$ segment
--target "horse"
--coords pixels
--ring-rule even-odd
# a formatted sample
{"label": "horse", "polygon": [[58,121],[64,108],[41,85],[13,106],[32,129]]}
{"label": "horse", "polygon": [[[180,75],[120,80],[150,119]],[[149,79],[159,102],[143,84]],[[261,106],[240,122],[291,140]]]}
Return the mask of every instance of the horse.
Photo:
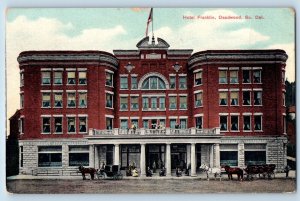
{"label": "horse", "polygon": [[90,174],[92,180],[94,180],[94,176],[97,171],[95,168],[85,168],[81,165],[79,166],[79,170],[81,173],[84,181],[85,180],[86,180],[85,174],[87,173]]}
{"label": "horse", "polygon": [[206,165],[207,164],[203,164],[200,166],[200,170],[205,171],[207,176],[207,180],[209,180],[209,174],[214,174],[215,179],[215,181],[218,175],[221,181],[221,169],[219,168],[215,168],[217,167],[211,168]]}
{"label": "horse", "polygon": [[235,167],[233,168],[227,165],[225,165],[224,168],[226,172],[228,175],[229,180],[233,180],[233,179],[232,175],[235,174],[237,174],[238,178],[238,180],[242,181],[243,179],[243,174],[244,174],[242,169],[238,167]]}

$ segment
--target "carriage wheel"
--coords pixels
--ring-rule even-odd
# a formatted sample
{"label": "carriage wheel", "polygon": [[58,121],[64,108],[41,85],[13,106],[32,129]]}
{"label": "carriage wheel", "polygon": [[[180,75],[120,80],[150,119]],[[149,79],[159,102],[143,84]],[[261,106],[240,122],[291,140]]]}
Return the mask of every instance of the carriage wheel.
{"label": "carriage wheel", "polygon": [[121,180],[123,179],[123,176],[120,172],[120,174],[118,174],[118,179]]}

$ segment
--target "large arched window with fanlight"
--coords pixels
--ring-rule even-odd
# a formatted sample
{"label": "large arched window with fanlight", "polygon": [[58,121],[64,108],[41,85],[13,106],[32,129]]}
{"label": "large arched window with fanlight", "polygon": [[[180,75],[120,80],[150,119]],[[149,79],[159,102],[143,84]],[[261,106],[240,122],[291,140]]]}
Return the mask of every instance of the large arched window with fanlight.
{"label": "large arched window with fanlight", "polygon": [[149,77],[143,81],[142,85],[142,89],[151,90],[157,90],[166,89],[166,85],[165,83],[160,77],[156,76],[151,76]]}

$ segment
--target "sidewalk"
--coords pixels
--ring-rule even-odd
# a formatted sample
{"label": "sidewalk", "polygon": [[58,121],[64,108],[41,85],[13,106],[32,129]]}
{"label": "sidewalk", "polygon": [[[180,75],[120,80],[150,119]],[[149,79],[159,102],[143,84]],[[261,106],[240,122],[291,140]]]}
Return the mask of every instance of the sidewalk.
{"label": "sidewalk", "polygon": [[[51,179],[55,180],[59,179],[76,180],[82,180],[82,176],[81,175],[75,176],[42,176],[24,175],[17,175],[8,177],[7,176],[7,180],[21,180],[26,179],[30,180],[43,179]],[[196,177],[188,176],[176,177],[176,175],[174,175],[167,177],[168,176],[161,177],[157,175],[155,175],[152,177],[129,177],[125,176],[122,178],[126,180],[139,179],[159,179],[181,179],[185,180],[192,179],[206,180],[207,178],[205,173],[198,173]],[[275,173],[275,178],[282,178],[280,179],[286,178],[285,175],[285,173]],[[295,170],[291,170],[289,173],[289,178],[296,178],[296,172]],[[222,180],[228,180],[227,174],[222,174]],[[215,180],[214,176],[213,175],[209,175],[210,180]],[[89,176],[86,174],[87,179],[89,179]],[[237,175],[234,175],[234,179],[235,177]],[[219,178],[215,179],[217,180],[219,180]]]}

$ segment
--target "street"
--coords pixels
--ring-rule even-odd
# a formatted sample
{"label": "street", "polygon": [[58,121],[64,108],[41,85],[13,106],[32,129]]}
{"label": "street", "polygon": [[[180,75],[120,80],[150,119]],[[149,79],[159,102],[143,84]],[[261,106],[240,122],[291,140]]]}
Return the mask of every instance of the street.
{"label": "street", "polygon": [[249,193],[270,193],[293,192],[296,190],[296,179],[292,178],[277,178],[272,180],[262,179],[256,179],[253,181],[239,181],[235,180],[231,181],[225,179],[221,181],[217,180],[211,180],[209,181],[197,178],[198,179],[134,179],[112,180],[94,180],[66,179],[45,179],[7,180],[7,190],[12,193],[18,193],[27,194],[31,193],[36,194],[43,194],[47,193],[60,194],[87,193],[109,194],[112,193],[230,193],[228,192],[238,193],[242,192]]}

